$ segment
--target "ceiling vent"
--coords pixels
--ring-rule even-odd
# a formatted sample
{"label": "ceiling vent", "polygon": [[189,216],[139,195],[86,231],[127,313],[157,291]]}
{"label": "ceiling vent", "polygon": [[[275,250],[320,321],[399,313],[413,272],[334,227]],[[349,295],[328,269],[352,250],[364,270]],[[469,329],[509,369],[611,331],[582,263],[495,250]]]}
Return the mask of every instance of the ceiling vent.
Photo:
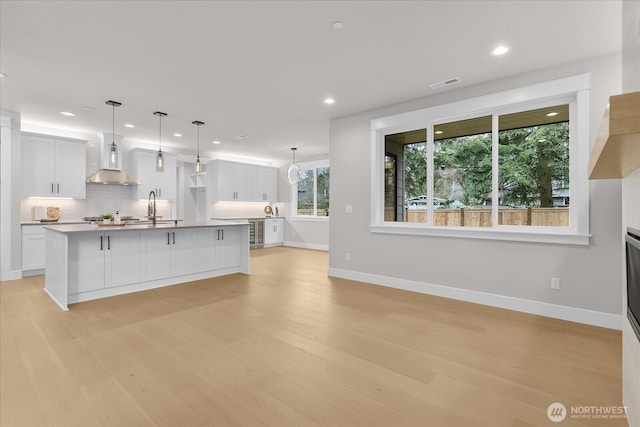
{"label": "ceiling vent", "polygon": [[454,77],[456,78],[452,78],[445,80],[441,81],[430,84],[431,89],[437,89],[442,87],[451,85],[459,83],[462,80],[458,77]]}

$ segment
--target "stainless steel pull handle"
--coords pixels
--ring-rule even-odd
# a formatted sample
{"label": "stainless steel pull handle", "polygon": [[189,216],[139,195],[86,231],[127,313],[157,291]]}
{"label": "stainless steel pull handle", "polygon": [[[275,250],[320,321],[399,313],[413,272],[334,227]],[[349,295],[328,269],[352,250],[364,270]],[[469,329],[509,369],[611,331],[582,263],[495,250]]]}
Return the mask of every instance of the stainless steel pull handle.
{"label": "stainless steel pull handle", "polygon": [[167,245],[171,244],[170,243],[170,234],[171,233],[167,232]]}
{"label": "stainless steel pull handle", "polygon": [[57,187],[57,192],[59,195],[60,191],[60,186],[58,182]]}
{"label": "stainless steel pull handle", "polygon": [[175,232],[172,232],[173,242],[174,246],[175,244]]}
{"label": "stainless steel pull handle", "polygon": [[51,192],[53,195],[54,191],[54,183],[51,183]]}
{"label": "stainless steel pull handle", "polygon": [[100,249],[102,252],[103,248],[103,236],[100,236]]}
{"label": "stainless steel pull handle", "polygon": [[110,236],[107,236],[107,249],[110,250]]}
{"label": "stainless steel pull handle", "polygon": [[222,238],[221,240],[224,240],[224,229],[221,230]]}

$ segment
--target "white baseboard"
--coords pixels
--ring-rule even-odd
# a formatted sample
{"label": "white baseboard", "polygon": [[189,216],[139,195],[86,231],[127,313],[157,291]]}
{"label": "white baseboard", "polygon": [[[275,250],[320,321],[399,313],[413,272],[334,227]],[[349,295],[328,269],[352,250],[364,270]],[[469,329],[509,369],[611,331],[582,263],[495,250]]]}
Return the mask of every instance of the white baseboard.
{"label": "white baseboard", "polygon": [[0,279],[2,281],[17,280],[22,278],[22,271],[20,270],[11,270],[6,273],[6,275],[2,275]]}
{"label": "white baseboard", "polygon": [[310,243],[305,243],[290,241],[286,241],[285,240],[284,245],[285,246],[308,249],[325,251],[329,251],[329,245],[316,244]]}
{"label": "white baseboard", "polygon": [[622,326],[622,316],[609,313],[595,311],[506,296],[458,288],[396,278],[336,268],[329,268],[328,275],[334,277],[352,280],[431,295],[512,310],[564,320],[612,329],[621,330]]}

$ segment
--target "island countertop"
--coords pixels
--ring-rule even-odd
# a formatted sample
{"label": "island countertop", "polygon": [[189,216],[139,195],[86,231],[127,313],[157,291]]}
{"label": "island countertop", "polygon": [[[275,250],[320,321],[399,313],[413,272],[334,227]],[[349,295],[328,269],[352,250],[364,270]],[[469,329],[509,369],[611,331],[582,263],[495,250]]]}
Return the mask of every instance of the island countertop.
{"label": "island countertop", "polygon": [[159,222],[155,225],[146,222],[138,223],[130,223],[118,225],[102,226],[93,223],[73,224],[67,224],[47,225],[43,228],[53,231],[66,234],[70,233],[87,232],[120,232],[124,231],[166,229],[211,227],[248,226],[248,221],[209,220],[200,222],[192,221],[181,221]]}

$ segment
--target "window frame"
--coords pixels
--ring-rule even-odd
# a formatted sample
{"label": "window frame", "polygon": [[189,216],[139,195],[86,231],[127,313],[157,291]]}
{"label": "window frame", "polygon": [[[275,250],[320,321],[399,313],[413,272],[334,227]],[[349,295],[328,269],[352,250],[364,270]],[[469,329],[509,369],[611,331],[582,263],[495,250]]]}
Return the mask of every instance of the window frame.
{"label": "window frame", "polygon": [[[590,87],[590,74],[574,76],[541,83],[391,116],[371,120],[371,205],[370,232],[383,233],[518,241],[583,245],[589,245],[589,186],[587,169],[590,146],[590,116],[589,109]],[[569,169],[571,202],[569,227],[551,227],[498,225],[498,207],[492,208],[492,227],[446,227],[417,223],[395,222],[384,221],[384,175],[385,135],[427,128],[427,196],[427,216],[433,218],[433,125],[492,114],[492,192],[496,195],[498,187],[498,116],[515,112],[542,108],[560,103],[569,104]]]}
{"label": "window frame", "polygon": [[313,197],[314,215],[298,215],[298,184],[290,185],[291,189],[290,200],[292,201],[290,211],[290,215],[291,219],[299,220],[318,221],[328,221],[330,217],[330,209],[328,216],[317,216],[317,169],[325,167],[330,168],[329,159],[320,160],[298,163],[300,170],[313,170],[313,191],[314,195]]}

